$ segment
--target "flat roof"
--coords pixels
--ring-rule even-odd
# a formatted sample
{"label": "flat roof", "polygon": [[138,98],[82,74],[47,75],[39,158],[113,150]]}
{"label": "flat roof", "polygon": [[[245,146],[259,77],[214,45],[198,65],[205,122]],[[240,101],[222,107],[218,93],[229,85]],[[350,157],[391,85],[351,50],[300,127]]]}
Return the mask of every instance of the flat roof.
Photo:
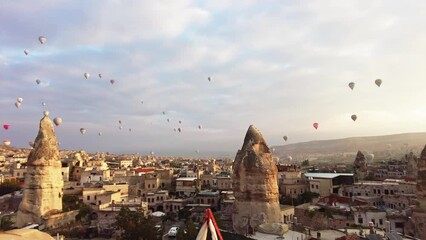
{"label": "flat roof", "polygon": [[304,173],[304,176],[310,178],[308,177],[317,178],[321,178],[330,179],[335,178],[339,176],[352,176],[355,174],[351,173]]}
{"label": "flat roof", "polygon": [[177,178],[176,181],[193,181],[197,179],[196,177],[179,177],[181,178]]}

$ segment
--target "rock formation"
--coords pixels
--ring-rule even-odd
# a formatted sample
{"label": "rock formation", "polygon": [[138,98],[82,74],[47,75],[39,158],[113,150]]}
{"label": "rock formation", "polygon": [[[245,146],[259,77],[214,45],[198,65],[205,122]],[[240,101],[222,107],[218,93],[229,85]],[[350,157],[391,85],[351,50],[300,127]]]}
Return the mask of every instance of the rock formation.
{"label": "rock formation", "polygon": [[417,206],[413,210],[412,219],[414,223],[415,227],[416,237],[422,239],[426,239],[426,145],[421,153],[420,158],[417,163],[417,171],[418,169],[417,178]]}
{"label": "rock formation", "polygon": [[23,198],[18,209],[16,226],[20,227],[24,226],[30,223],[42,224],[42,217],[62,211],[62,207],[63,181],[61,173],[61,162],[59,158],[58,144],[51,120],[46,115],[40,122],[40,128],[34,144],[34,149],[29,153],[27,164],[27,172],[25,177],[25,181]]}
{"label": "rock formation", "polygon": [[355,181],[364,180],[368,175],[368,169],[366,159],[364,155],[361,151],[358,151],[354,163],[354,173]]}
{"label": "rock formation", "polygon": [[277,168],[272,159],[271,153],[261,133],[254,126],[250,126],[246,134],[242,148],[238,151],[233,164],[233,189],[235,197],[232,218],[234,231],[239,234],[245,235],[254,231],[260,225],[264,223],[282,223],[282,218],[279,203],[279,195],[277,181]]}
{"label": "rock formation", "polygon": [[410,178],[416,179],[417,177],[417,159],[413,152],[409,152],[411,153],[405,155],[405,160],[407,163],[407,176]]}

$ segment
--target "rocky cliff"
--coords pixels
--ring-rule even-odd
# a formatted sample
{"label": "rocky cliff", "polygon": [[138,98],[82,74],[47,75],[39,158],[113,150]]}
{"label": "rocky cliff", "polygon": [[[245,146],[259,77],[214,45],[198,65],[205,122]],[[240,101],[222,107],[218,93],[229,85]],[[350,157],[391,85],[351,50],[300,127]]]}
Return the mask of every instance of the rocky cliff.
{"label": "rocky cliff", "polygon": [[279,203],[279,195],[277,181],[277,169],[272,159],[271,152],[262,135],[254,126],[250,126],[246,134],[242,148],[238,151],[233,164],[233,187],[235,198],[232,217],[233,221],[233,227],[236,233],[244,235],[253,231],[261,224],[266,223],[278,223],[282,222]]}
{"label": "rocky cliff", "polygon": [[62,207],[63,181],[61,173],[61,163],[59,157],[58,144],[51,120],[46,115],[40,122],[40,126],[38,134],[34,142],[34,149],[29,153],[27,164],[27,172],[25,176],[25,181],[23,198],[18,210],[16,226],[20,227],[24,226],[30,223],[42,223],[42,217],[62,211]]}
{"label": "rocky cliff", "polygon": [[364,154],[360,151],[358,151],[354,162],[354,173],[355,179],[356,181],[363,180],[368,176],[368,169],[366,159]]}
{"label": "rocky cliff", "polygon": [[417,175],[417,200],[418,202],[416,207],[413,211],[412,219],[414,223],[416,235],[421,239],[426,239],[426,183],[426,145],[421,153],[419,160],[418,158],[417,167],[418,172]]}

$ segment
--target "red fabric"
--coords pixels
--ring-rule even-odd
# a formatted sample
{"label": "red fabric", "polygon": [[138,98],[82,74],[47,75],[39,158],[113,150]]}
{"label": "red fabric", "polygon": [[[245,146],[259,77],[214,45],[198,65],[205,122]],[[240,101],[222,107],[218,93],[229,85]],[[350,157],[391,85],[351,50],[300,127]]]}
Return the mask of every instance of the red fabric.
{"label": "red fabric", "polygon": [[210,219],[212,222],[216,230],[216,233],[219,240],[223,240],[223,238],[221,234],[220,229],[218,227],[213,214],[211,210],[211,209],[207,208],[209,209],[206,209],[205,218],[204,216],[203,224],[207,222]]}

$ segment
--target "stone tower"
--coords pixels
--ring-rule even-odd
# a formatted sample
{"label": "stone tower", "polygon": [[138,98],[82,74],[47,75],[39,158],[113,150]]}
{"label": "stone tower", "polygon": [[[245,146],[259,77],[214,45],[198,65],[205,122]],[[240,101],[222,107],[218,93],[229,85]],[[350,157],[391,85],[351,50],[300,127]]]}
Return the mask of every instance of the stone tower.
{"label": "stone tower", "polygon": [[25,176],[25,181],[23,198],[19,206],[16,225],[21,228],[29,223],[42,223],[42,217],[62,211],[63,180],[61,173],[61,162],[59,158],[58,144],[52,123],[46,115],[40,122],[40,126],[39,131],[34,143],[34,149],[29,153],[27,164],[27,172]]}
{"label": "stone tower", "polygon": [[278,186],[277,183],[277,168],[272,159],[271,152],[262,135],[254,126],[250,126],[246,134],[242,148],[238,151],[233,164],[233,188],[235,199],[232,216],[234,232],[244,235],[253,231],[262,223],[282,223],[282,217],[280,211]]}
{"label": "stone tower", "polygon": [[354,174],[355,180],[356,182],[362,180],[364,180],[368,175],[368,169],[366,159],[364,155],[361,151],[358,151],[358,152],[355,159],[353,167],[354,169]]}

